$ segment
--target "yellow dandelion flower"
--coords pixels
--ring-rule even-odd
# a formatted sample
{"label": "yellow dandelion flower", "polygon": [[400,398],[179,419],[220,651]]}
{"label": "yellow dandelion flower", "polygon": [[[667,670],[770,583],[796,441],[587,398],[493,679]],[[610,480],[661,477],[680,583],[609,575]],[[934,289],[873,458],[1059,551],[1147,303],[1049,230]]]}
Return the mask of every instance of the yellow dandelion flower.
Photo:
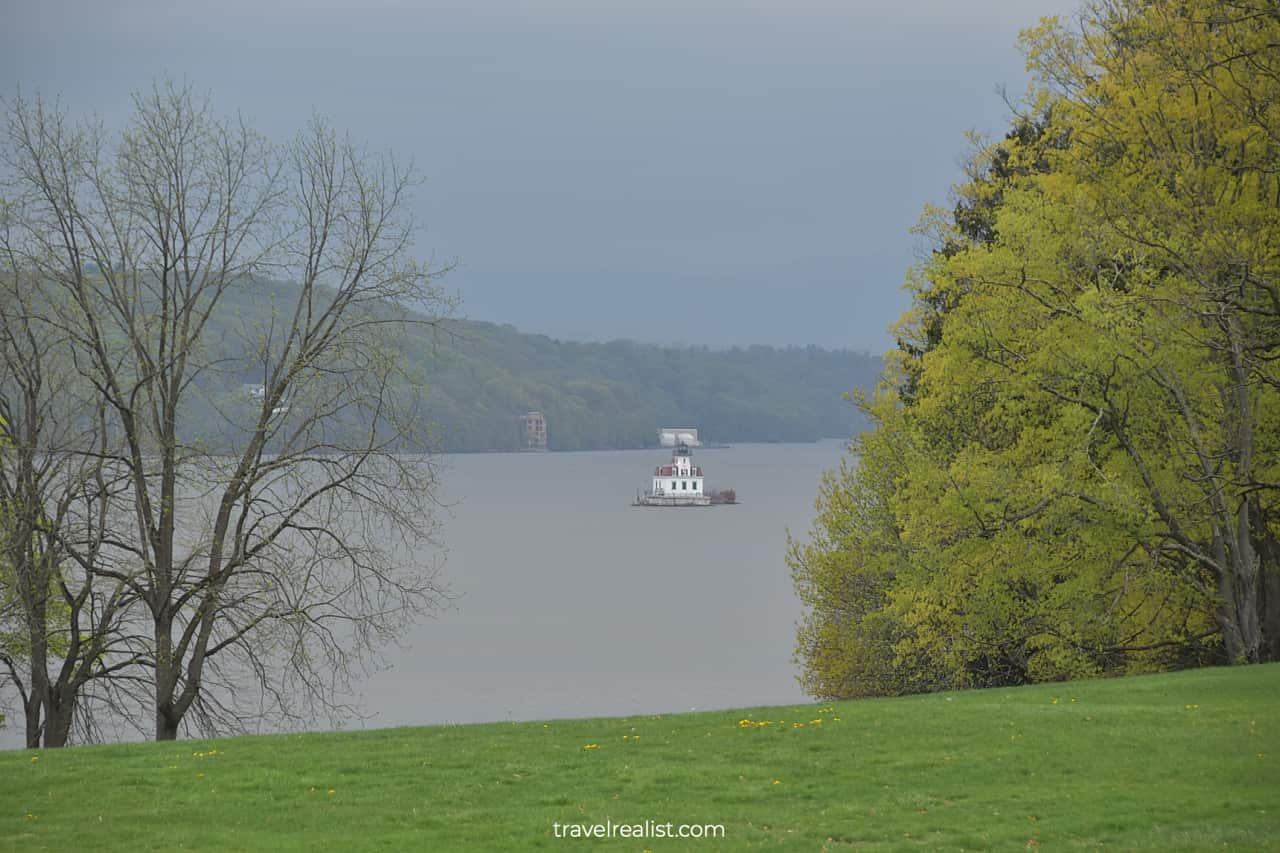
{"label": "yellow dandelion flower", "polygon": [[781,781],[777,779],[776,779],[771,783],[774,785],[780,785]]}
{"label": "yellow dandelion flower", "polygon": [[34,763],[39,761],[39,756],[32,756],[30,760],[33,764]]}
{"label": "yellow dandelion flower", "polygon": [[583,746],[582,749],[585,750],[591,750],[598,749],[599,745],[596,743],[591,743]]}
{"label": "yellow dandelion flower", "polygon": [[326,794],[332,795],[336,793],[336,789],[329,789]]}

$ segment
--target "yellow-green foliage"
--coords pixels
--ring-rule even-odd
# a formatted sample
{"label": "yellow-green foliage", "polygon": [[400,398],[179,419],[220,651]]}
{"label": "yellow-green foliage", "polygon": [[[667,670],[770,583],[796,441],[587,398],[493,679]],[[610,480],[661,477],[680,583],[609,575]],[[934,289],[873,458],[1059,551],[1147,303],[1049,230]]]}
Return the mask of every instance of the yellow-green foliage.
{"label": "yellow-green foliage", "polygon": [[854,443],[861,464],[825,481],[811,542],[794,545],[790,563],[809,612],[798,642],[809,688],[826,697],[897,692],[905,688],[1012,683],[1183,666],[1214,660],[1269,660],[1280,654],[1280,546],[1280,167],[1280,17],[1266,4],[1119,0],[1092,8],[1079,35],[1049,20],[1022,37],[1036,84],[1028,100],[1037,119],[1022,119],[1007,139],[980,151],[950,223],[931,210],[924,226],[941,247],[908,281],[917,304],[902,322],[895,370],[865,407],[875,429]]}

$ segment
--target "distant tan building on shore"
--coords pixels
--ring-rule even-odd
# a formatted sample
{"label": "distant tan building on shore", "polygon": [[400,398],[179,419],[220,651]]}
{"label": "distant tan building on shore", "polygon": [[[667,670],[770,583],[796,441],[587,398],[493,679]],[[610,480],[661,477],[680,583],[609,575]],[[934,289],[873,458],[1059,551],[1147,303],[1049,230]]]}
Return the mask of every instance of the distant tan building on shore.
{"label": "distant tan building on shore", "polygon": [[524,449],[529,450],[547,450],[547,433],[546,420],[542,412],[532,411],[523,416],[525,438]]}

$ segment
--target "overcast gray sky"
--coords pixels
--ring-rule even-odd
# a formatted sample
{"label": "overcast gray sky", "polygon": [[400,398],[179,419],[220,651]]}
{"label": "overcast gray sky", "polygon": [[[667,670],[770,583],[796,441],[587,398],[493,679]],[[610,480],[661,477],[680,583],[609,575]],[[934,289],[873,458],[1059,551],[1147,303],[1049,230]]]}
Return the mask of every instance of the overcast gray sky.
{"label": "overcast gray sky", "polygon": [[968,128],[1000,135],[1010,116],[996,88],[1020,95],[1027,81],[1015,35],[1045,14],[1072,15],[1076,0],[801,0],[732,3],[727,0],[412,2],[245,2],[0,1],[0,72],[4,93],[58,95],[74,112],[95,111],[111,124],[124,120],[131,92],[167,75],[209,91],[219,112],[244,112],[267,134],[283,139],[319,110],[358,138],[413,160],[428,180],[415,201],[424,226],[419,253],[459,262],[446,284],[462,298],[461,314],[570,339],[629,338],[682,344],[808,344],[880,351],[891,345],[886,328],[908,304],[900,282],[922,247],[908,232],[926,202],[947,203]]}

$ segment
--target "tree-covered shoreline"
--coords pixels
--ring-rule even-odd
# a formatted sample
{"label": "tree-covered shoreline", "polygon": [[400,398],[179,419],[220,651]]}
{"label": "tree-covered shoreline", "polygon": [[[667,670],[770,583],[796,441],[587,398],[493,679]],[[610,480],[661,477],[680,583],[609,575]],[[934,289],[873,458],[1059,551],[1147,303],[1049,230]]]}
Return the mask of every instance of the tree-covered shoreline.
{"label": "tree-covered shoreline", "polygon": [[[524,447],[522,415],[539,410],[546,418],[549,451],[636,449],[656,446],[661,427],[694,427],[706,441],[722,443],[810,442],[826,438],[849,438],[867,423],[845,395],[874,386],[883,372],[883,359],[870,353],[797,346],[781,348],[759,345],[718,349],[698,345],[678,347],[623,340],[579,343],[521,331],[510,325],[445,316],[410,328],[394,342],[407,367],[407,376],[420,385],[421,404],[417,415],[430,431],[428,446],[405,449],[455,453],[513,451]],[[292,298],[292,284],[262,280],[231,294],[211,319],[211,340],[236,342],[266,328]],[[237,409],[247,408],[250,389],[263,380],[253,371],[229,370],[210,375],[204,383],[204,400],[187,413],[194,424],[208,424],[207,441],[226,442]],[[228,363],[244,363],[239,351],[222,352]]]}
{"label": "tree-covered shoreline", "polygon": [[523,440],[516,417],[527,411],[543,411],[548,421],[548,445],[551,450],[633,449],[656,446],[659,427],[686,426],[699,428],[702,437],[717,442],[803,442],[848,436],[860,428],[862,416],[842,397],[854,389],[872,387],[883,369],[879,356],[811,347],[778,348],[763,346],[717,350],[701,347],[675,348],[624,340],[601,343],[570,342],[520,332],[511,326],[472,321],[456,321],[449,333],[454,340],[429,355],[420,342],[413,357],[429,364],[427,403],[431,420],[439,426],[442,449],[448,452],[516,450]]}

